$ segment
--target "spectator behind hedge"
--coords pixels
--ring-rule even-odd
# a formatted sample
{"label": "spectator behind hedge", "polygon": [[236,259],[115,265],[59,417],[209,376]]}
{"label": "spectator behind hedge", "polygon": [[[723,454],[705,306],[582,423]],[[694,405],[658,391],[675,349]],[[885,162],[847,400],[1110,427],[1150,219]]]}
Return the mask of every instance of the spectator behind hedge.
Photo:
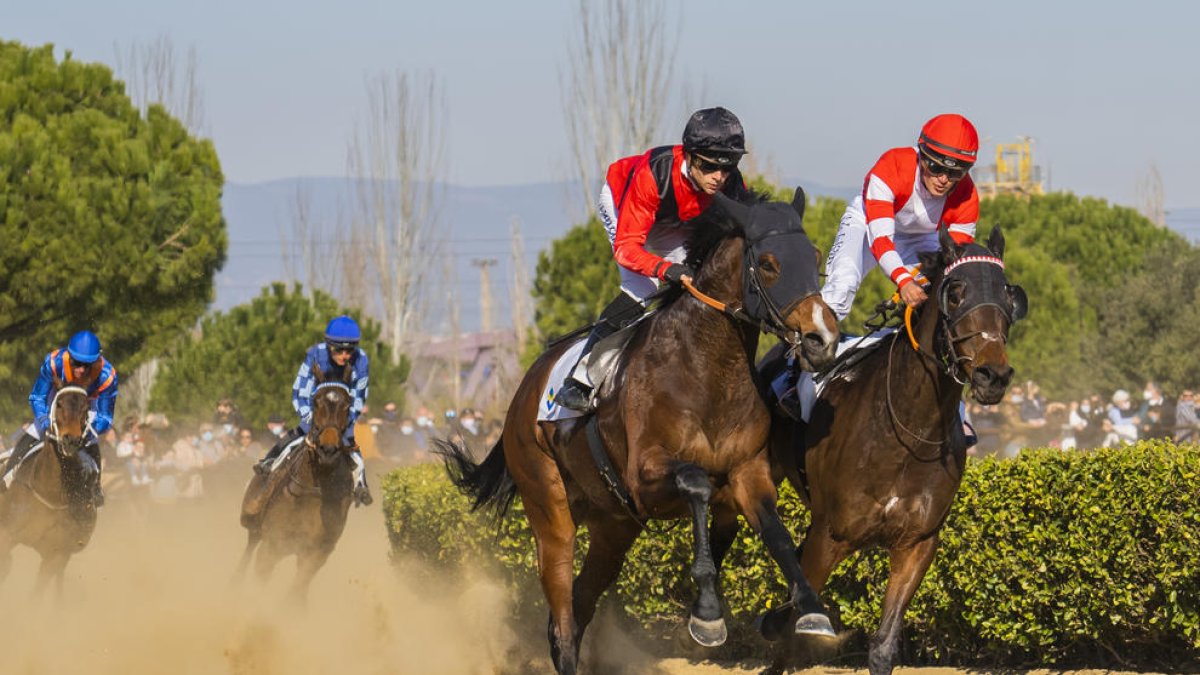
{"label": "spectator behind hedge", "polygon": [[1139,435],[1141,439],[1160,438],[1169,440],[1173,437],[1175,412],[1175,404],[1164,397],[1158,385],[1152,381],[1147,381],[1143,393],[1143,402],[1138,412],[1138,416],[1141,421],[1139,428]]}
{"label": "spectator behind hedge", "polygon": [[1141,421],[1132,407],[1132,401],[1129,392],[1123,389],[1118,389],[1112,396],[1112,405],[1108,411],[1108,420],[1112,426],[1108,429],[1104,445],[1110,447],[1120,442],[1135,443],[1138,439],[1138,429]]}
{"label": "spectator behind hedge", "polygon": [[1181,393],[1175,412],[1175,441],[1182,443],[1200,443],[1200,421],[1197,414],[1194,392],[1190,389],[1185,389]]}

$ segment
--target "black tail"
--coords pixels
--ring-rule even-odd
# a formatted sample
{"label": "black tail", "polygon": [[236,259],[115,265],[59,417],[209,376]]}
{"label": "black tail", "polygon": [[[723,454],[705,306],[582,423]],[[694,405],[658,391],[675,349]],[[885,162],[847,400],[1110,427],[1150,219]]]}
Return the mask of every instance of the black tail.
{"label": "black tail", "polygon": [[505,463],[502,441],[498,441],[482,462],[477,464],[463,445],[440,439],[434,439],[434,453],[442,457],[445,468],[450,479],[459,490],[473,499],[472,512],[488,505],[493,508],[497,516],[503,516],[508,510],[516,496],[517,490]]}

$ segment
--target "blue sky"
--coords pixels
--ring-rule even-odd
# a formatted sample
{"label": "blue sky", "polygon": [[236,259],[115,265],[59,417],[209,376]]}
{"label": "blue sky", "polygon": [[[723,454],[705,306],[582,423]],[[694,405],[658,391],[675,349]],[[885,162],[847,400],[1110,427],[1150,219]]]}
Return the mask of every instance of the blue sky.
{"label": "blue sky", "polygon": [[[1200,206],[1200,71],[1200,44],[1192,34],[1200,21],[1200,3],[1156,1],[1067,3],[1016,1],[1000,3],[821,2],[669,2],[680,23],[676,91],[687,81],[705,105],[724,104],[743,118],[754,154],[769,159],[781,174],[834,186],[856,184],[883,149],[912,142],[923,120],[942,111],[962,112],[975,121],[987,144],[1029,134],[1037,140],[1037,159],[1049,172],[1051,187],[1133,203],[1136,183],[1154,162],[1163,177],[1167,207]],[[72,50],[78,59],[113,63],[116,46],[168,35],[179,49],[196,48],[207,123],[229,181],[249,182],[301,175],[340,175],[354,120],[364,108],[364,79],[388,69],[433,70],[447,87],[449,178],[465,185],[520,184],[566,178],[569,161],[560,100],[559,72],[565,69],[575,2],[542,0],[507,2],[413,2],[212,0],[205,3],[152,0],[9,0],[0,6],[0,37]],[[685,118],[673,90],[663,142],[675,141]]]}

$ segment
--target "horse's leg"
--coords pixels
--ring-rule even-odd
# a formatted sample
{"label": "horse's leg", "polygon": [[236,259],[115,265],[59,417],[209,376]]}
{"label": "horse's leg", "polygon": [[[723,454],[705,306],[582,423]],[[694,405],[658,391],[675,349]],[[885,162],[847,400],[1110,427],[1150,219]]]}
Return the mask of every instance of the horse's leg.
{"label": "horse's leg", "polygon": [[11,570],[12,558],[12,549],[15,544],[9,533],[5,530],[0,530],[0,583],[6,580]]}
{"label": "horse's leg", "polygon": [[709,538],[708,519],[712,488],[707,472],[695,464],[685,463],[675,468],[675,484],[680,493],[688,502],[693,517],[694,559],[691,574],[699,589],[699,594],[691,609],[688,625],[689,632],[695,641],[703,646],[712,647],[722,645],[728,636],[716,587],[717,570]]}
{"label": "horse's leg", "polygon": [[868,662],[870,675],[885,675],[891,673],[894,667],[899,646],[900,631],[903,624],[903,616],[935,554],[939,539],[934,535],[908,548],[890,550],[890,573],[883,603],[880,626],[870,640]]}
{"label": "horse's leg", "polygon": [[[828,526],[819,514],[813,514],[813,522],[806,534],[800,553],[800,563],[804,576],[815,593],[820,594],[833,570],[852,550],[848,543],[835,540]],[[767,640],[777,640],[783,636],[790,614],[790,608],[786,606],[766,611],[760,619],[760,631]]]}
{"label": "horse's leg", "polygon": [[269,538],[258,551],[254,561],[255,567],[255,573],[260,583],[266,584],[273,570],[283,556],[278,545]]}
{"label": "horse's leg", "polygon": [[316,549],[299,553],[297,557],[297,567],[292,587],[291,597],[294,604],[301,607],[306,605],[308,591],[312,580],[317,572],[322,568],[332,551],[332,547],[322,546]]}
{"label": "horse's leg", "polygon": [[256,548],[261,540],[261,530],[257,529],[248,529],[247,543],[232,579],[231,583],[237,584],[243,581],[250,561]]}
{"label": "horse's leg", "polygon": [[580,637],[593,618],[597,604],[601,596],[617,578],[622,567],[626,553],[641,531],[640,525],[629,519],[611,520],[589,520],[587,525],[590,543],[579,575],[574,582],[573,593],[573,609]]}
{"label": "horse's leg", "polygon": [[794,627],[794,633],[831,637],[835,635],[820,598],[805,578],[794,543],[777,510],[777,491],[771,479],[769,465],[764,454],[761,461],[752,461],[736,468],[730,475],[730,488],[743,516],[761,538],[789,584],[792,604],[799,615]]}
{"label": "horse's leg", "polygon": [[61,590],[62,576],[70,556],[65,553],[55,552],[42,557],[34,590],[35,595],[40,596],[44,593],[48,584],[53,581],[61,596]]}

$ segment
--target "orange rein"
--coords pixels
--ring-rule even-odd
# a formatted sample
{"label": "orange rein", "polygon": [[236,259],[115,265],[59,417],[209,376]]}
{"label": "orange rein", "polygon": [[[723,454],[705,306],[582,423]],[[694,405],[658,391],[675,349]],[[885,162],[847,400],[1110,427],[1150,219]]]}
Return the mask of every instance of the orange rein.
{"label": "orange rein", "polygon": [[691,283],[690,279],[683,279],[682,284],[691,295],[703,303],[719,311],[723,312],[727,312],[727,305],[701,292]]}

